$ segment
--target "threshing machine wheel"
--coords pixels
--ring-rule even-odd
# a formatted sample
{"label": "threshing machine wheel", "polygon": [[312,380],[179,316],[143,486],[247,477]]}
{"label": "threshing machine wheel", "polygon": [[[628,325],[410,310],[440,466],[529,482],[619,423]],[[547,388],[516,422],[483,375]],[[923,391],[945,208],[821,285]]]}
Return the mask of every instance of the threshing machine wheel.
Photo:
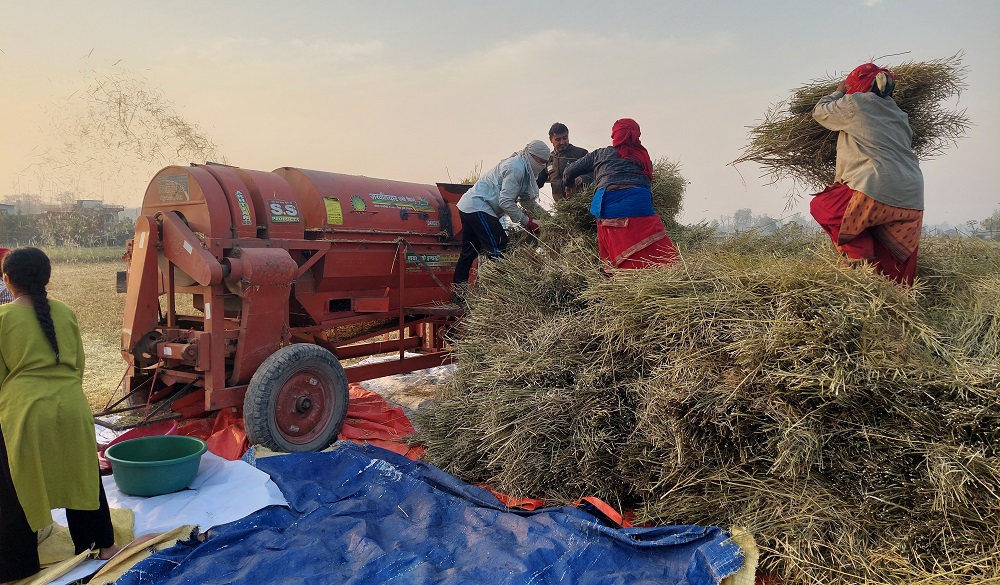
{"label": "threshing machine wheel", "polygon": [[251,379],[244,399],[244,419],[246,431],[251,444],[259,444],[271,449],[288,452],[321,450],[334,442],[341,429],[346,416],[349,397],[348,383],[345,371],[337,358],[327,350],[314,344],[293,344],[280,349],[265,360]]}

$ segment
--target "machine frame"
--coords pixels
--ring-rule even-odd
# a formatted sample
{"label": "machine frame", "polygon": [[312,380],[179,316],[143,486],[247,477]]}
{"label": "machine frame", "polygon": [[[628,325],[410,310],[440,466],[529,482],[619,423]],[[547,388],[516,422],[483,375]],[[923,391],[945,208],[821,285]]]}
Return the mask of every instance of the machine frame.
{"label": "machine frame", "polygon": [[[462,241],[451,227],[452,208],[468,185],[439,184],[435,187],[285,168],[267,174],[221,165],[164,168],[150,184],[135,233],[126,250],[125,309],[121,351],[129,366],[123,382],[125,396],[96,416],[142,411],[143,422],[173,418],[193,418],[226,408],[242,409],[250,441],[283,450],[317,450],[334,441],[346,414],[349,383],[438,366],[453,360],[445,335],[463,313],[449,287]],[[424,194],[419,219],[389,205],[373,213],[387,212],[373,228],[371,215],[332,226],[315,209],[316,198],[351,197],[387,201],[386,189]],[[153,188],[159,177],[186,177],[187,199],[166,202]],[[277,200],[302,212],[299,226],[288,226],[266,210]],[[387,354],[386,360],[343,368],[342,361]]]}

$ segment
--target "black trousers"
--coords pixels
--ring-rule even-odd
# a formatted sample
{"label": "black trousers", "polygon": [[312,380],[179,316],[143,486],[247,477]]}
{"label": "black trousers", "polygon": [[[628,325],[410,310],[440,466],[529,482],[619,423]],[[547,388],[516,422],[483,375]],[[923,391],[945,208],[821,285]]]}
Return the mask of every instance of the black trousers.
{"label": "black trousers", "polygon": [[483,253],[494,259],[499,258],[505,252],[508,242],[508,237],[499,219],[485,212],[466,213],[459,211],[462,226],[463,242],[461,253],[455,268],[454,283],[459,284],[467,283],[472,266],[475,260]]}
{"label": "black trousers", "polygon": [[[0,431],[0,583],[30,577],[40,570],[36,533],[31,530],[14,488],[5,443]],[[114,544],[114,533],[108,503],[99,472],[95,469],[99,488],[99,509],[90,511],[66,509],[68,527],[78,555],[92,547],[107,548]]]}

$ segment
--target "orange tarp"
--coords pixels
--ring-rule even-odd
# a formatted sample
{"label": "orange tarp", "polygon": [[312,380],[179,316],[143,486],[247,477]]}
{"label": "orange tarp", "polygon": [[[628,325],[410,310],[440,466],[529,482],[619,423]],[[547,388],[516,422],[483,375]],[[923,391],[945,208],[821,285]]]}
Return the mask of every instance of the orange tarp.
{"label": "orange tarp", "polygon": [[[373,445],[389,450],[415,460],[422,458],[425,450],[423,446],[410,446],[405,438],[414,432],[414,428],[401,408],[392,406],[378,394],[366,390],[358,384],[351,384],[349,388],[350,400],[344,424],[338,439]],[[249,447],[243,422],[241,409],[224,409],[214,417],[184,421],[178,427],[178,434],[197,437],[206,440],[209,451],[221,457],[231,460],[239,459]]]}

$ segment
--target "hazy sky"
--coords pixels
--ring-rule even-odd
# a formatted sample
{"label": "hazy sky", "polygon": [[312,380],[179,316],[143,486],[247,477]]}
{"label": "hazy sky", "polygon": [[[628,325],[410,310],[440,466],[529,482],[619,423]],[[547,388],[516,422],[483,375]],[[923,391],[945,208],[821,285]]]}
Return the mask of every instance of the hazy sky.
{"label": "hazy sky", "polygon": [[39,153],[65,149],[73,137],[53,136],[52,123],[88,78],[128,70],[162,91],[177,112],[212,138],[230,164],[261,170],[292,166],[418,182],[457,181],[481,164],[488,168],[532,139],[545,139],[549,125],[558,120],[570,126],[572,143],[591,149],[609,144],[611,123],[622,116],[637,119],[650,155],[679,161],[689,184],[682,221],[714,219],[744,207],[779,217],[808,209],[805,200],[783,212],[790,184],[768,185],[757,165],[726,166],[742,153],[749,127],[758,124],[770,105],[812,79],[843,73],[873,57],[908,52],[879,62],[886,64],[942,58],[964,51],[968,87],[958,103],[974,123],[966,137],[940,157],[922,164],[926,183],[926,221],[956,223],[988,217],[1000,201],[1000,0],[686,1],[625,2],[291,1],[144,2],[103,0],[84,2],[0,0],[0,196],[22,191],[50,193],[79,180],[78,195],[138,206],[146,183],[163,163],[156,163],[124,181],[96,181],[102,167],[59,171],[39,165]]}

